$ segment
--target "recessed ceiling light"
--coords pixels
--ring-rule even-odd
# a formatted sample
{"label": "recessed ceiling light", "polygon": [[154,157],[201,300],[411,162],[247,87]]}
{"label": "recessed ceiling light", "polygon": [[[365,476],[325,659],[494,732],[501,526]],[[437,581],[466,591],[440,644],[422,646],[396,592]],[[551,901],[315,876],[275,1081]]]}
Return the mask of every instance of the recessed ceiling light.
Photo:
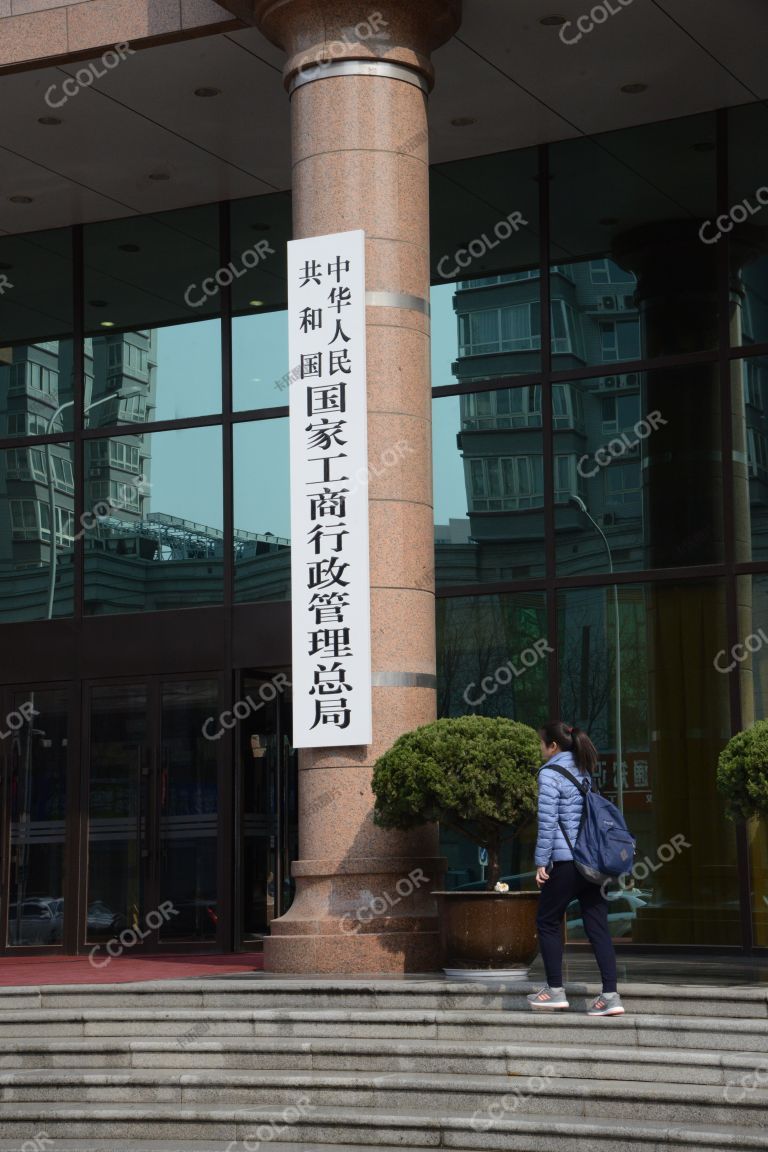
{"label": "recessed ceiling light", "polygon": [[107,301],[99,299],[93,299],[88,301],[89,306],[96,308],[103,308],[107,307]]}
{"label": "recessed ceiling light", "polygon": [[700,153],[708,153],[714,151],[716,147],[715,143],[711,141],[699,141],[693,145],[693,150]]}
{"label": "recessed ceiling light", "polygon": [[451,120],[451,125],[455,127],[465,127],[473,125],[477,123],[477,119],[470,117],[458,117]]}
{"label": "recessed ceiling light", "polygon": [[22,195],[15,195],[10,197],[9,198],[10,202],[18,204],[30,204],[34,202],[33,198],[28,196]]}
{"label": "recessed ceiling light", "polygon": [[257,231],[266,231],[271,229],[271,225],[267,223],[257,222],[250,225],[250,229]]}
{"label": "recessed ceiling light", "polygon": [[53,116],[44,116],[38,118],[38,123],[45,126],[57,126],[62,124],[63,122],[60,118]]}
{"label": "recessed ceiling light", "polygon": [[106,328],[110,328],[114,327],[114,322],[107,320],[100,322],[100,326]]}
{"label": "recessed ceiling light", "polygon": [[215,97],[221,94],[221,89],[213,87],[201,87],[194,90],[194,95],[203,98],[208,98]]}
{"label": "recessed ceiling light", "polygon": [[546,17],[540,18],[539,23],[543,26],[551,27],[562,26],[567,22],[565,17],[560,15],[551,15]]}
{"label": "recessed ceiling light", "polygon": [[148,179],[155,181],[166,181],[170,179],[170,175],[168,173],[160,172],[149,173]]}
{"label": "recessed ceiling light", "polygon": [[249,300],[249,305],[253,307],[258,307],[263,306],[264,302],[263,300],[254,300]]}
{"label": "recessed ceiling light", "polygon": [[142,251],[139,245],[132,243],[125,243],[118,245],[118,250],[128,253],[136,253]]}
{"label": "recessed ceiling light", "polygon": [[621,86],[620,91],[625,94],[640,94],[648,90],[648,85],[644,83],[631,83]]}

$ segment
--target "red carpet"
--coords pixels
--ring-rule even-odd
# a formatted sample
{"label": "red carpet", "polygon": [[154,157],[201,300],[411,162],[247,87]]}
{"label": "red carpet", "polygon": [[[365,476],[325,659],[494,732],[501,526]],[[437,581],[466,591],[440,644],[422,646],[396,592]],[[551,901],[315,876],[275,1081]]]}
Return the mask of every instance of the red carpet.
{"label": "red carpet", "polygon": [[117,957],[104,964],[106,957],[102,954],[94,957],[99,967],[91,963],[87,954],[82,956],[36,956],[0,957],[0,987],[69,984],[107,984],[139,981],[187,979],[262,971],[264,955],[260,952],[217,955],[174,954],[137,957],[128,955]]}

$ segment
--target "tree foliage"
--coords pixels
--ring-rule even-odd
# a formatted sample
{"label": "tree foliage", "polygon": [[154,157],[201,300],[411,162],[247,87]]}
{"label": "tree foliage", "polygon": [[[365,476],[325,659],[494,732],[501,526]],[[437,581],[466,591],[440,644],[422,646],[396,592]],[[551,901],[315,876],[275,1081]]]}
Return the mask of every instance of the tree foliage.
{"label": "tree foliage", "polygon": [[732,819],[768,816],[768,720],[760,720],[749,728],[734,735],[719,756],[717,774],[717,786],[725,801],[727,815]]}
{"label": "tree foliage", "polygon": [[498,877],[500,848],[505,833],[517,831],[537,811],[537,771],[541,763],[539,738],[533,727],[501,717],[464,716],[438,720],[403,735],[375,763],[372,786],[375,795],[374,822],[384,828],[407,830],[435,820],[447,824],[488,849],[490,872],[487,886],[492,887]]}

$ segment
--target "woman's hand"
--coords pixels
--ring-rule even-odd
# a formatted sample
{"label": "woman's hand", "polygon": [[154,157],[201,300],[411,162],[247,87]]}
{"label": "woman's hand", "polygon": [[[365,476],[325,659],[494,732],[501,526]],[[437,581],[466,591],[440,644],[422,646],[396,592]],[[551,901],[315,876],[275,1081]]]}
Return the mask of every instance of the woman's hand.
{"label": "woman's hand", "polygon": [[536,884],[540,887],[549,879],[549,875],[545,867],[537,867],[536,874]]}

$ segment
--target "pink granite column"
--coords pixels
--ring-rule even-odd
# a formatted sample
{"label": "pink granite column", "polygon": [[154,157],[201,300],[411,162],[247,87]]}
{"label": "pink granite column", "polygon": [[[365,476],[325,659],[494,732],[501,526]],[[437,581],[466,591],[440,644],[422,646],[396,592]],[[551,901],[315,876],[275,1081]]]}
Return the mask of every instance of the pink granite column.
{"label": "pink granite column", "polygon": [[301,751],[299,767],[300,856],[294,865],[297,893],[289,913],[273,922],[265,947],[265,968],[283,972],[368,972],[429,971],[438,967],[438,928],[431,890],[440,887],[445,866],[434,825],[409,834],[385,832],[373,826],[370,780],[374,761],[402,733],[435,718],[435,627],[431,441],[427,96],[433,80],[429,53],[455,33],[460,18],[460,0],[389,0],[379,5],[340,0],[255,0],[254,19],[267,36],[287,51],[285,78],[292,105],[294,234],[296,238],[362,228],[366,235],[373,707],[373,742],[371,746]]}

